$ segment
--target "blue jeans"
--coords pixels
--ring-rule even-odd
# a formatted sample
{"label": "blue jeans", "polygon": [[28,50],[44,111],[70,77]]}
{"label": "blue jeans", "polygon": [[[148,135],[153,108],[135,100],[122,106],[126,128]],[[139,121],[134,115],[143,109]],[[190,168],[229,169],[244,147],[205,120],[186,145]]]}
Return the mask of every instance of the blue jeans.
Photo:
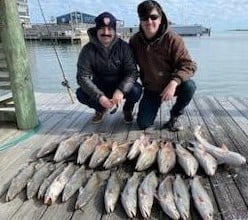
{"label": "blue jeans", "polygon": [[[123,111],[132,111],[136,102],[138,102],[141,96],[142,92],[142,86],[138,83],[136,82],[131,89],[124,97],[126,99],[125,103],[123,107]],[[79,87],[76,92],[77,99],[83,104],[87,105],[89,107],[95,109],[98,113],[106,109],[102,106],[101,105],[98,100],[92,99],[92,97],[88,95]],[[101,89],[108,98],[112,98],[114,91],[118,88],[114,87],[98,85],[98,88]]]}
{"label": "blue jeans", "polygon": [[[139,108],[137,118],[137,123],[140,129],[145,129],[150,126],[153,125],[155,119],[159,108],[160,108],[161,104],[161,98],[160,94],[150,92],[144,89],[144,93],[139,105]],[[189,81],[182,82],[177,88],[175,94],[177,97],[176,101],[170,112],[172,116],[177,117],[183,114],[185,108],[190,102],[193,97],[194,93],[196,89],[196,86],[193,80],[187,80]]]}

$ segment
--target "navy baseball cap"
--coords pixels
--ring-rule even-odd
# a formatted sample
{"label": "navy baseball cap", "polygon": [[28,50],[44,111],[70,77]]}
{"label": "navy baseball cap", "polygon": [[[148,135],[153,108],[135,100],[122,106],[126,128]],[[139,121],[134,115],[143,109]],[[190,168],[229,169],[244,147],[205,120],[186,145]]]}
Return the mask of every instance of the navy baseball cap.
{"label": "navy baseball cap", "polygon": [[111,13],[107,12],[104,12],[102,13],[95,18],[96,28],[97,30],[103,27],[110,27],[114,29],[115,31],[116,29],[116,19]]}

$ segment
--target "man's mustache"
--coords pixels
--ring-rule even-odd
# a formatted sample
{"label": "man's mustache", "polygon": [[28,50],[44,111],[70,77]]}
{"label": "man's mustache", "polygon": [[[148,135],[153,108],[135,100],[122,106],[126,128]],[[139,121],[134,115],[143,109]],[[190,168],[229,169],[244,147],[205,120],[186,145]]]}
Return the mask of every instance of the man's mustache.
{"label": "man's mustache", "polygon": [[112,35],[102,34],[101,33],[101,37],[112,37]]}

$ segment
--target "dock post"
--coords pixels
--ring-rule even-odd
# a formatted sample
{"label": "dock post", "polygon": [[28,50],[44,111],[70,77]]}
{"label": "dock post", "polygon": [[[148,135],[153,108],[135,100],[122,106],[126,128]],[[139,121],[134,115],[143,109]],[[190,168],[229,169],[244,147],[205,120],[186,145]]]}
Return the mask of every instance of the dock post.
{"label": "dock post", "polygon": [[33,128],[38,125],[38,120],[34,95],[32,82],[31,75],[29,67],[28,58],[22,27],[19,18],[18,10],[16,1],[12,0],[0,0],[0,20],[3,24],[0,30],[1,37],[10,75],[10,79],[11,87],[15,108],[17,123],[17,127],[24,130]]}

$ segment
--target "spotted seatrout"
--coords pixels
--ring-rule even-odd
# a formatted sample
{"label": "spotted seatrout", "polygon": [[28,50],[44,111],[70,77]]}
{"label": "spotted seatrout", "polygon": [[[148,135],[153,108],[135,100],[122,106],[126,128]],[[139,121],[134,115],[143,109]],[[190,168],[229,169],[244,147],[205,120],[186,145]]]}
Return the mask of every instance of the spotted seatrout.
{"label": "spotted seatrout", "polygon": [[129,160],[131,160],[135,158],[139,155],[140,152],[143,147],[148,145],[150,141],[150,137],[147,135],[143,134],[139,137],[141,138],[136,139],[132,145],[129,151],[127,156]]}
{"label": "spotted seatrout", "polygon": [[190,196],[187,185],[186,184],[180,175],[176,175],[176,178],[173,184],[173,192],[177,209],[179,212],[182,219],[185,220],[189,218],[190,212]]}
{"label": "spotted seatrout", "polygon": [[8,189],[6,196],[6,201],[10,201],[15,198],[15,196],[23,190],[26,186],[29,179],[33,176],[35,169],[35,167],[36,163],[31,163],[23,168],[12,180]]}
{"label": "spotted seatrout", "polygon": [[66,165],[62,163],[59,163],[56,167],[54,171],[46,178],[44,180],[39,188],[38,193],[38,199],[43,199],[46,191],[49,186],[50,186],[52,182],[64,169]]}
{"label": "spotted seatrout", "polygon": [[204,220],[213,220],[214,218],[214,210],[213,205],[210,198],[208,194],[202,185],[199,179],[199,176],[195,176],[192,180],[190,180],[191,191],[195,206],[203,219]]}
{"label": "spotted seatrout", "polygon": [[45,142],[43,146],[40,149],[36,155],[36,158],[39,158],[47,156],[49,154],[54,152],[58,147],[60,142],[68,138],[69,137],[68,134],[66,135],[62,135],[62,136],[55,139],[51,142]]}
{"label": "spotted seatrout", "polygon": [[126,213],[129,218],[133,218],[136,216],[137,212],[137,193],[138,187],[140,183],[142,175],[138,172],[134,172],[132,177],[128,179],[128,180],[121,195],[121,199],[122,205]]}
{"label": "spotted seatrout", "polygon": [[138,202],[141,213],[144,218],[149,218],[151,214],[151,211],[153,203],[154,197],[156,190],[156,188],[158,184],[158,180],[154,171],[152,171],[146,176],[140,185],[138,189]]}
{"label": "spotted seatrout", "polygon": [[75,167],[71,162],[63,171],[60,175],[55,178],[49,187],[48,187],[44,197],[44,204],[50,205],[54,204],[54,203],[63,190],[66,184],[69,180],[73,173],[74,173]]}
{"label": "spotted seatrout", "polygon": [[151,144],[145,147],[143,147],[141,148],[141,152],[138,158],[135,169],[138,171],[142,171],[145,170],[151,166],[156,160],[157,153],[159,149],[158,143],[157,140],[153,140]]}
{"label": "spotted seatrout", "polygon": [[27,193],[27,198],[30,199],[34,197],[37,193],[39,189],[40,186],[45,178],[54,170],[55,166],[55,165],[50,163],[46,163],[45,165],[40,168],[40,169],[35,172],[32,178],[28,181],[27,186],[26,195]]}
{"label": "spotted seatrout", "polygon": [[104,195],[104,199],[105,209],[107,213],[110,213],[114,211],[116,204],[120,195],[121,187],[121,180],[117,173],[118,172],[112,172],[107,184]]}
{"label": "spotted seatrout", "polygon": [[175,166],[176,162],[176,154],[173,146],[171,142],[167,142],[165,143],[161,142],[160,145],[160,149],[159,149],[157,158],[158,166],[160,173],[165,174],[167,173]]}
{"label": "spotted seatrout", "polygon": [[186,149],[179,144],[176,144],[176,148],[175,150],[177,155],[178,161],[181,166],[187,175],[192,177],[193,176],[196,174],[197,170],[198,170],[199,164],[195,157]]}
{"label": "spotted seatrout", "polygon": [[105,169],[109,169],[118,165],[124,162],[127,158],[127,154],[129,150],[129,148],[131,143],[129,142],[121,144],[119,144],[116,142],[114,142],[112,146],[112,150],[107,159],[106,160],[103,165]]}
{"label": "spotted seatrout", "polygon": [[93,169],[102,164],[106,159],[109,155],[111,151],[112,141],[107,141],[103,143],[96,146],[95,150],[91,157],[89,164],[89,166],[92,170]]}
{"label": "spotted seatrout", "polygon": [[218,162],[218,164],[226,164],[234,166],[241,166],[241,165],[246,163],[246,158],[240,154],[236,152],[231,151],[224,145],[220,148],[221,147],[217,147],[211,144],[205,139],[201,136],[201,128],[200,126],[196,126],[194,129],[194,135],[198,141],[199,141],[206,151],[216,158]]}
{"label": "spotted seatrout", "polygon": [[91,155],[94,151],[96,146],[99,142],[99,135],[97,134],[93,134],[92,136],[88,137],[87,138],[82,144],[81,142],[78,152],[77,163],[79,164],[83,164]]}
{"label": "spotted seatrout", "polygon": [[163,211],[170,217],[173,219],[180,219],[180,215],[178,211],[176,206],[174,197],[173,192],[173,183],[176,177],[169,175],[161,181],[158,188],[157,199],[158,199]]}
{"label": "spotted seatrout", "polygon": [[96,194],[102,185],[104,181],[103,177],[100,174],[100,172],[94,172],[93,174],[88,181],[85,186],[80,188],[79,191],[79,192],[75,206],[75,209],[79,209],[83,210],[83,209]]}
{"label": "spotted seatrout", "polygon": [[[79,188],[87,182],[87,177],[85,167],[83,164],[82,166],[77,169],[66,184],[64,189],[63,191],[62,198],[62,202],[64,202],[68,200]],[[93,172],[92,170],[91,173]]]}
{"label": "spotted seatrout", "polygon": [[214,175],[218,167],[218,165],[217,161],[210,153],[206,152],[206,151],[203,146],[200,146],[201,144],[197,142],[193,142],[195,143],[192,143],[194,147],[192,149],[191,147],[189,148],[192,152],[193,150],[194,155],[197,159],[200,165],[204,170],[207,175],[212,176]]}
{"label": "spotted seatrout", "polygon": [[73,154],[75,152],[76,152],[83,138],[82,135],[78,134],[76,134],[72,136],[71,137],[64,140],[60,142],[60,143],[54,157],[54,161],[59,162],[67,158]]}

